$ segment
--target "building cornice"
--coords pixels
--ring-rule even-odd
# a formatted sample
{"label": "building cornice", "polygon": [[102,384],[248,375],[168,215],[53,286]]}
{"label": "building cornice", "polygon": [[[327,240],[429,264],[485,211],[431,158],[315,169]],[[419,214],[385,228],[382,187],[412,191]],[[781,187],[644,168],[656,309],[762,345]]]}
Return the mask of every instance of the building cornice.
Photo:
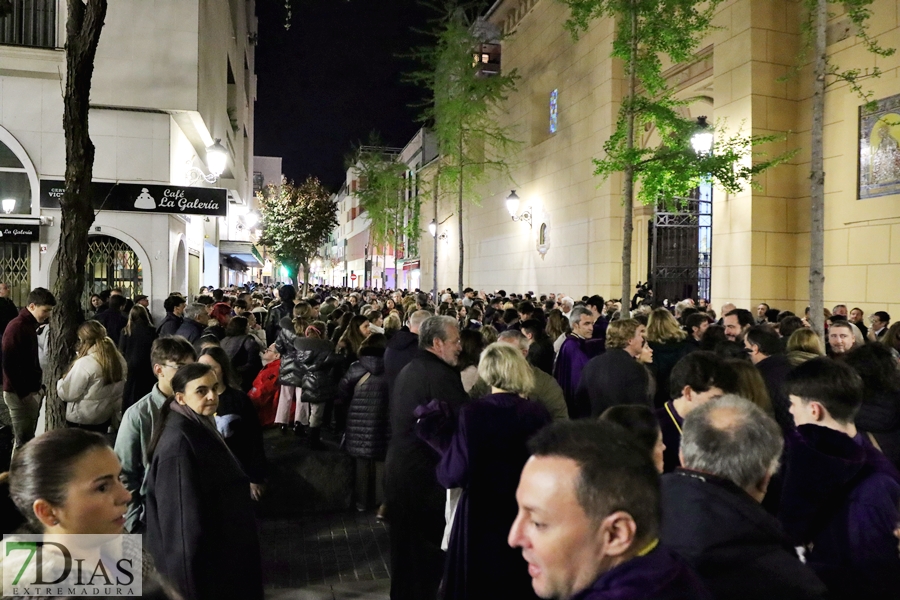
{"label": "building cornice", "polygon": [[497,0],[486,13],[484,18],[499,27],[505,36],[514,32],[518,25],[522,20],[541,0]]}

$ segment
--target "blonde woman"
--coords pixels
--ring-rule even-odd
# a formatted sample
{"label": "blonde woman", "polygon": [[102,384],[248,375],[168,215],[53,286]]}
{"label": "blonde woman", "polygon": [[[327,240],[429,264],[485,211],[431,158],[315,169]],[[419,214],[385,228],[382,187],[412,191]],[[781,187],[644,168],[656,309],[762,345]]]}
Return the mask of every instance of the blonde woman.
{"label": "blonde woman", "polygon": [[542,405],[527,399],[534,385],[532,369],[519,349],[503,342],[491,344],[482,352],[478,367],[479,376],[491,387],[491,394],[462,406],[457,428],[437,468],[438,481],[447,489],[462,488],[457,508],[458,517],[452,520],[444,582],[447,599],[472,598],[533,598],[530,576],[521,564],[521,552],[506,545],[506,537],[516,515],[515,493],[521,471],[529,456],[527,440],[552,420]]}
{"label": "blonde woman", "polygon": [[64,377],[57,382],[57,391],[60,399],[66,402],[66,421],[69,426],[106,434],[115,419],[118,424],[127,372],[126,362],[113,343],[102,324],[96,321],[85,321],[77,331],[79,343],[76,359]]}
{"label": "blonde woman", "polygon": [[810,328],[802,328],[793,332],[788,340],[786,347],[788,360],[794,367],[816,357],[825,356],[825,350],[822,342],[818,335]]}
{"label": "blonde woman", "polygon": [[672,369],[681,358],[695,349],[687,340],[687,335],[681,328],[674,316],[666,308],[656,308],[649,315],[645,337],[653,352],[653,364],[649,367],[656,380],[656,391],[654,397],[654,404],[658,408],[664,405],[670,399],[669,381]]}

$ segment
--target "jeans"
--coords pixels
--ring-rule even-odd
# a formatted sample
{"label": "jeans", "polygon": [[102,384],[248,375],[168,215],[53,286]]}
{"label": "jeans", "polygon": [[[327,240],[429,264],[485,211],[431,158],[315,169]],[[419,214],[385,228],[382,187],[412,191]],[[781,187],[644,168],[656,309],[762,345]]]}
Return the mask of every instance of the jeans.
{"label": "jeans", "polygon": [[[13,392],[4,392],[3,397],[5,405],[8,410],[8,417],[13,429],[15,440],[15,449],[19,448],[34,437],[41,406],[41,399],[38,393],[33,393],[21,398]],[[0,420],[3,420],[3,415],[0,415]]]}

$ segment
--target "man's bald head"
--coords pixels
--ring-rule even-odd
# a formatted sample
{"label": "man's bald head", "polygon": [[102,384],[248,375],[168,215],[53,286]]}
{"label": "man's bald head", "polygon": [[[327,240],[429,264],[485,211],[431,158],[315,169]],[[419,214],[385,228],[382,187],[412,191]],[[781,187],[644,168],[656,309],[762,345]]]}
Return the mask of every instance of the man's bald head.
{"label": "man's bald head", "polygon": [[526,356],[531,342],[518,330],[506,330],[498,335],[498,341],[504,343],[511,345],[517,348]]}
{"label": "man's bald head", "polygon": [[412,333],[418,334],[422,323],[430,317],[435,315],[425,310],[419,310],[414,312],[413,312],[409,319],[409,328]]}

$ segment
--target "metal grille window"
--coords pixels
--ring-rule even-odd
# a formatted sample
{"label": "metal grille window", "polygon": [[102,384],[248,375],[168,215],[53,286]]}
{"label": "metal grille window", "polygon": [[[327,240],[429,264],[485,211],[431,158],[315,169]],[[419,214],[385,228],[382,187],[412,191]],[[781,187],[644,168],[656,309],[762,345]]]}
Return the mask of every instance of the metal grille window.
{"label": "metal grille window", "polygon": [[25,306],[30,289],[30,279],[29,275],[30,261],[30,243],[0,243],[0,281],[7,283],[10,289],[10,299],[19,307]]}
{"label": "metal grille window", "polygon": [[57,0],[9,0],[9,13],[0,19],[0,44],[5,44],[47,48],[57,48],[57,16],[58,4]]}
{"label": "metal grille window", "polygon": [[107,289],[118,288],[122,289],[125,296],[133,298],[137,295],[143,293],[143,285],[142,268],[137,256],[130,246],[124,242],[109,236],[99,235],[90,237],[86,266],[86,280],[85,289],[82,301],[82,306],[88,306],[91,295]]}
{"label": "metal grille window", "polygon": [[687,298],[710,298],[711,285],[712,207],[712,187],[708,184],[702,184],[691,197],[675,199],[679,203],[678,210],[668,211],[657,209],[650,230],[651,261],[649,278],[656,299],[674,301]]}

